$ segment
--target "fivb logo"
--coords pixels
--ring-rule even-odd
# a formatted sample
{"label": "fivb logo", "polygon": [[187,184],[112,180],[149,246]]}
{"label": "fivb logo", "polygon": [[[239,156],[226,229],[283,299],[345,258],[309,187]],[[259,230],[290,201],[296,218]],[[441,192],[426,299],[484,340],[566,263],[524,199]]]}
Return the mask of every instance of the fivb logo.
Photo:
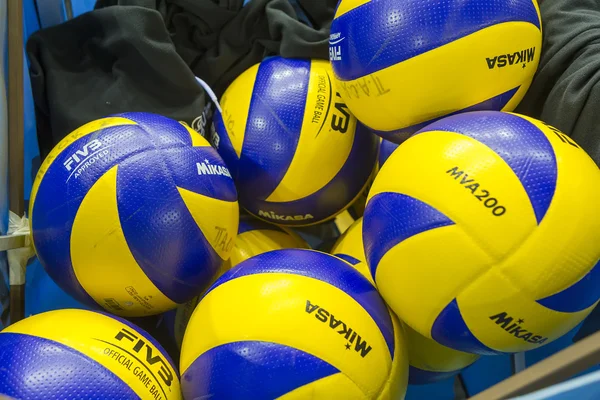
{"label": "fivb logo", "polygon": [[486,58],[486,61],[489,69],[499,68],[503,68],[507,66],[517,65],[522,63],[522,68],[525,68],[527,63],[532,62],[535,57],[535,47],[530,48],[522,50],[521,51],[507,54],[502,54],[494,57]]}
{"label": "fivb logo", "polygon": [[206,159],[201,163],[196,163],[198,175],[219,175],[224,176],[231,177],[229,170],[225,167],[217,165],[212,165],[208,159]]}
{"label": "fivb logo", "polygon": [[163,358],[162,354],[153,355],[153,348],[135,334],[123,328],[114,338],[120,341],[126,339],[134,343],[133,349],[136,353],[140,353],[145,346],[146,349],[145,360],[147,364],[146,368],[155,364],[160,363],[160,367],[158,374],[164,383],[169,387],[170,387],[174,378],[168,363]]}
{"label": "fivb logo", "polygon": [[102,148],[103,144],[100,140],[94,139],[84,145],[67,159],[63,164],[67,171],[71,171],[73,167],[73,164],[75,164],[75,168],[78,165],[88,157],[101,148]]}
{"label": "fivb logo", "polygon": [[329,57],[331,61],[341,61],[342,53],[341,46],[337,44],[342,42],[345,38],[344,37],[340,38],[341,33],[336,33],[330,34],[329,43]]}

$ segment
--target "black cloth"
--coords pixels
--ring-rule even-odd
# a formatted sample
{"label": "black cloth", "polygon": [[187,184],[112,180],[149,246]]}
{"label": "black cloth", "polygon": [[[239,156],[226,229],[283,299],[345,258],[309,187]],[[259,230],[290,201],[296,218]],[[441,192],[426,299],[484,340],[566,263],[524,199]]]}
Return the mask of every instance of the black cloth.
{"label": "black cloth", "polygon": [[166,29],[160,12],[146,8],[132,7],[112,7],[84,14],[70,21],[34,33],[27,42],[33,96],[36,108],[37,130],[42,159],[67,134],[85,123],[112,114],[130,111],[142,111],[156,113],[193,124],[204,111],[206,95],[187,65],[177,53]]}
{"label": "black cloth", "polygon": [[528,92],[516,111],[542,120],[558,128],[570,136],[587,151],[600,167],[600,0],[545,0],[540,7],[544,34],[540,64],[536,75]]}
{"label": "black cloth", "polygon": [[179,53],[196,75],[208,83],[219,97],[229,84],[244,71],[269,55],[279,55],[290,58],[311,58],[328,59],[328,41],[329,31],[337,0],[253,0],[243,6],[243,0],[98,0],[96,8],[133,4],[158,10],[163,16],[166,26]]}

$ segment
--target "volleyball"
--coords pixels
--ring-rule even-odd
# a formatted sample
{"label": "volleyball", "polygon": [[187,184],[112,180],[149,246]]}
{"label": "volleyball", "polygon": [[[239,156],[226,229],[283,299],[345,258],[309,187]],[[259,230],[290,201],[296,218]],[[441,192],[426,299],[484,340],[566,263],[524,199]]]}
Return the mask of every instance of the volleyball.
{"label": "volleyball", "polygon": [[538,65],[541,53],[542,31],[541,21],[536,0],[491,1],[481,0],[372,0],[340,0],[332,23],[329,45],[330,59],[340,93],[350,110],[358,119],[384,138],[399,143],[413,133],[435,120],[455,113],[479,110],[512,111],[520,102],[530,85]]}
{"label": "volleyball", "polygon": [[313,225],[333,217],[347,207],[361,194],[376,163],[377,151],[377,137],[357,121],[339,95],[333,80],[331,68],[326,61],[293,59],[271,57],[245,71],[226,90],[221,100],[221,112],[215,113],[211,139],[226,163],[236,183],[241,205],[251,214],[272,223],[293,226]]}
{"label": "volleyball", "polygon": [[[228,270],[245,260],[252,257],[269,251],[288,248],[309,248],[308,244],[297,234],[289,229],[272,224],[270,224],[247,215],[240,215],[238,234],[234,243],[230,258],[225,263],[215,278],[215,280]],[[174,339],[176,344],[180,347],[183,340],[184,333],[192,313],[200,300],[201,296],[198,296],[185,304],[181,305],[165,314],[165,321],[171,335]]]}
{"label": "volleyball", "polygon": [[178,373],[172,361],[162,347],[144,331],[125,320],[102,313],[82,310],[66,309],[36,315],[17,322],[0,332],[0,394],[20,399],[76,399],[158,399],[171,400],[182,399]]}
{"label": "volleyball", "polygon": [[140,316],[160,313],[186,302],[206,289],[222,264],[229,257],[237,231],[239,214],[236,188],[228,170],[218,154],[201,135],[182,123],[157,115],[142,113],[127,113],[90,122],[64,138],[45,159],[35,180],[30,203],[31,230],[37,255],[50,276],[60,287],[79,301],[92,307],[102,307],[113,313],[124,316]]}
{"label": "volleyball", "polygon": [[534,119],[516,114],[490,111],[481,111],[452,116],[433,123],[401,144],[388,159],[374,181],[364,214],[363,237],[367,261],[380,293],[394,312],[417,332],[451,348],[481,354],[530,350],[552,341],[572,329],[590,313],[600,298],[600,214],[596,205],[600,195],[600,171],[592,159],[570,138],[557,129]]}
{"label": "volleyball", "polygon": [[395,343],[393,323],[386,305],[368,280],[341,259],[317,251],[298,249],[287,249],[268,252],[248,259],[221,276],[208,291],[193,313],[185,333],[180,362],[183,395],[187,398],[308,398],[378,398],[389,384],[400,398],[406,388],[407,368],[393,369],[394,360],[404,360],[399,366],[407,365],[404,342]]}
{"label": "volleyball", "polygon": [[[446,379],[457,374],[463,369],[477,360],[479,356],[474,354],[458,351],[439,344],[433,340],[422,336],[407,325],[400,322],[395,315],[391,313],[394,323],[395,333],[398,334],[403,332],[407,347],[409,365],[408,384],[426,384]],[[374,285],[366,260],[363,246],[362,233],[363,219],[359,218],[342,234],[332,249],[332,254],[347,261]]]}

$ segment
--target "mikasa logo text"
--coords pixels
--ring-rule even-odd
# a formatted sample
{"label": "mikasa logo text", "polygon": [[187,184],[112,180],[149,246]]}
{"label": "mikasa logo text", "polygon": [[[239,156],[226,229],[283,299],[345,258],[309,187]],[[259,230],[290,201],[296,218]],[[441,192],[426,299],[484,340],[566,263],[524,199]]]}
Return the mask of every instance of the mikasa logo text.
{"label": "mikasa logo text", "polygon": [[517,65],[522,63],[522,68],[525,68],[526,64],[534,60],[535,52],[535,47],[530,48],[522,50],[521,51],[507,54],[503,54],[488,58],[486,58],[487,64],[489,69],[499,68],[503,68],[507,66]]}
{"label": "mikasa logo text", "polygon": [[206,159],[201,163],[196,163],[197,171],[199,175],[221,175],[226,176],[231,178],[229,170],[225,167],[216,165],[212,165],[208,159]]}
{"label": "mikasa logo text", "polygon": [[264,217],[275,220],[283,220],[287,221],[298,220],[307,220],[315,218],[310,214],[300,215],[279,215],[272,211],[267,211],[259,210],[258,215]]}
{"label": "mikasa logo text", "polygon": [[505,312],[504,312],[488,317],[505,331],[510,334],[528,343],[543,344],[548,338],[531,332],[521,325],[525,322],[523,318],[514,318],[510,316]]}
{"label": "mikasa logo text", "polygon": [[333,314],[323,308],[313,304],[308,299],[306,302],[306,313],[310,314],[314,313],[315,318],[323,323],[327,324],[333,331],[343,336],[346,341],[345,346],[346,350],[351,350],[353,343],[354,345],[353,350],[358,353],[363,358],[367,356],[372,349],[372,348],[360,335],[344,322],[340,319],[336,319]]}

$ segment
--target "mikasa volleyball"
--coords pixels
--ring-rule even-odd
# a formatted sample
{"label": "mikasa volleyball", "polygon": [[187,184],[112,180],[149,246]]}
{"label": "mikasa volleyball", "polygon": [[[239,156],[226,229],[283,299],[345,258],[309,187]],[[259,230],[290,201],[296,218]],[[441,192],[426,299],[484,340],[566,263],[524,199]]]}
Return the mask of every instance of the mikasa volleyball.
{"label": "mikasa volleyball", "polygon": [[230,171],[240,195],[240,205],[253,215],[272,223],[291,226],[313,225],[331,218],[349,206],[364,190],[375,167],[377,152],[377,138],[351,114],[338,92],[328,63],[321,60],[288,59],[272,56],[245,71],[228,87],[221,100],[221,112],[215,112],[212,140]]}
{"label": "mikasa volleyball", "polygon": [[439,118],[461,112],[480,110],[512,111],[519,103],[529,88],[540,59],[542,38],[541,20],[536,0],[489,1],[485,0],[440,1],[409,0],[340,0],[331,28],[330,43],[330,59],[340,92],[350,110],[358,119],[384,138],[399,143],[413,133]]}

